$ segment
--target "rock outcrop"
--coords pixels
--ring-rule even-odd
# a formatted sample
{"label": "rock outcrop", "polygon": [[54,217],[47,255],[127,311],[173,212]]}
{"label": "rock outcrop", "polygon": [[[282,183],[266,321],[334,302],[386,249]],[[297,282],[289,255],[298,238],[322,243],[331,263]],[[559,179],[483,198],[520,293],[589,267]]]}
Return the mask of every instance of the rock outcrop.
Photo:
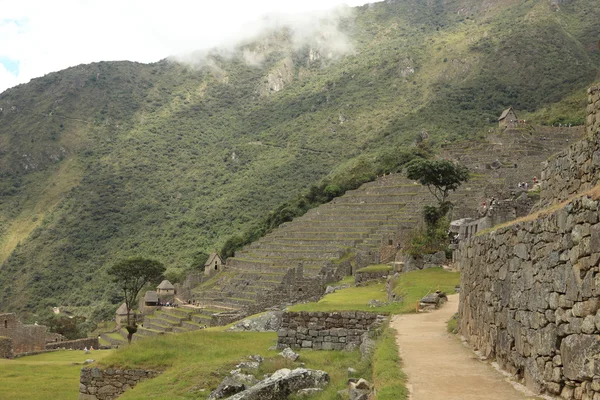
{"label": "rock outcrop", "polygon": [[287,399],[289,395],[293,394],[305,389],[322,388],[326,387],[329,383],[330,379],[328,374],[323,371],[300,368],[292,370],[282,369],[277,371],[269,377],[248,389],[229,398],[229,400],[282,400]]}

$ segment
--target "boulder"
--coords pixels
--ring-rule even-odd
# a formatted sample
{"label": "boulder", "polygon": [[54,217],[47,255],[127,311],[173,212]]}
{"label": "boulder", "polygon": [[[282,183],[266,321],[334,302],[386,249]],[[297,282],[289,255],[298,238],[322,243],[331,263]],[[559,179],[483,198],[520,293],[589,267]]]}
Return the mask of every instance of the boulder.
{"label": "boulder", "polygon": [[388,303],[374,299],[371,299],[367,304],[368,307],[373,308],[382,307],[387,305]]}
{"label": "boulder", "polygon": [[245,390],[248,387],[242,382],[234,375],[232,376],[227,376],[216,389],[209,394],[208,399],[211,400],[215,399],[219,399],[234,395]]}
{"label": "boulder", "polygon": [[288,347],[286,347],[283,351],[279,353],[282,357],[287,358],[293,361],[296,361],[299,357],[300,356]]}
{"label": "boulder", "polygon": [[282,400],[287,399],[290,394],[297,393],[304,389],[308,389],[323,388],[327,386],[330,380],[329,376],[326,372],[318,370],[314,370],[298,368],[293,370],[285,369],[278,370],[274,374],[250,388],[236,394],[228,399],[231,400]]}
{"label": "boulder", "polygon": [[245,319],[237,323],[228,330],[230,331],[249,331],[258,332],[277,331],[281,326],[282,311],[269,311],[255,317]]}
{"label": "boulder", "polygon": [[309,397],[315,394],[322,392],[324,390],[321,388],[305,388],[307,389],[302,389],[297,392],[297,396],[301,398],[305,397]]}

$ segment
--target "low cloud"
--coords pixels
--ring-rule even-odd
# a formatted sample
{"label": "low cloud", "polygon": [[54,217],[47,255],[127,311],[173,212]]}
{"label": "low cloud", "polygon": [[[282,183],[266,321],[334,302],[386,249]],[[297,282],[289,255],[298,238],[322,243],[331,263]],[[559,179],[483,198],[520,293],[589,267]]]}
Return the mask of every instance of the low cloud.
{"label": "low cloud", "polygon": [[308,47],[319,53],[322,58],[334,59],[352,52],[353,48],[351,41],[340,25],[344,21],[351,21],[355,10],[347,6],[340,6],[329,10],[320,10],[298,14],[280,13],[271,13],[250,23],[245,24],[232,36],[211,50],[187,52],[172,56],[173,60],[197,67],[206,66],[211,55],[227,58],[239,56],[249,65],[260,66],[269,52],[289,48],[295,51]]}
{"label": "low cloud", "polygon": [[[16,76],[0,66],[0,93],[7,88],[45,74],[80,64],[101,61],[127,60],[147,63],[154,62],[174,54],[184,62],[197,63],[210,52],[194,50],[218,48],[221,55],[229,56],[250,38],[258,38],[270,31],[286,27],[291,35],[291,43],[296,49],[308,44],[319,48],[323,56],[333,57],[352,51],[352,46],[340,27],[340,22],[351,15],[351,9],[346,6],[323,12],[341,2],[354,6],[368,3],[368,0],[309,0],[297,1],[266,0],[222,2],[208,2],[193,0],[174,0],[170,2],[151,0],[63,0],[58,3],[41,0],[21,0],[3,3],[0,18],[0,56],[20,63]],[[247,46],[248,51],[241,55],[249,65],[260,65],[264,52]]]}

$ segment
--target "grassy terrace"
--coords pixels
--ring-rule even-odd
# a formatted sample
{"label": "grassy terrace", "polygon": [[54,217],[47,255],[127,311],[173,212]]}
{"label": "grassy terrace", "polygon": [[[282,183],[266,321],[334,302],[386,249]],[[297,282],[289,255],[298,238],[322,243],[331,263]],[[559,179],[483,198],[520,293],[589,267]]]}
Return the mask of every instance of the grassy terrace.
{"label": "grassy terrace", "polygon": [[366,272],[364,273],[370,272],[389,271],[393,270],[391,266],[386,264],[379,264],[377,265],[371,265],[357,270],[357,272]]}
{"label": "grassy terrace", "polygon": [[394,314],[411,312],[415,310],[416,302],[428,293],[439,289],[449,294],[455,293],[454,288],[460,281],[459,273],[445,271],[441,268],[432,268],[424,270],[408,272],[400,275],[398,279],[393,282],[395,295],[404,300],[381,307],[370,307],[366,304],[372,299],[387,302],[387,296],[385,283],[373,283],[366,286],[349,288],[327,295],[317,302],[300,304],[290,307],[290,311],[330,311],[349,310],[379,312],[390,313]]}
{"label": "grassy terrace", "polygon": [[267,359],[255,374],[259,378],[280,368],[297,368],[302,361],[309,368],[321,369],[329,372],[332,382],[323,394],[311,398],[318,399],[328,399],[335,398],[336,392],[344,387],[347,377],[347,368],[352,366],[357,369],[360,376],[369,376],[368,363],[360,363],[360,352],[302,352],[299,361],[295,363],[277,356],[277,351],[266,350],[276,342],[276,333],[223,332],[223,328],[215,328],[196,332],[173,335],[166,337],[155,337],[139,342],[112,354],[99,364],[103,367],[112,366],[122,368],[142,367],[163,370],[163,374],[154,379],[140,383],[134,390],[127,392],[119,398],[126,400],[141,399],[204,399],[221,381],[238,362],[253,354],[260,354]]}

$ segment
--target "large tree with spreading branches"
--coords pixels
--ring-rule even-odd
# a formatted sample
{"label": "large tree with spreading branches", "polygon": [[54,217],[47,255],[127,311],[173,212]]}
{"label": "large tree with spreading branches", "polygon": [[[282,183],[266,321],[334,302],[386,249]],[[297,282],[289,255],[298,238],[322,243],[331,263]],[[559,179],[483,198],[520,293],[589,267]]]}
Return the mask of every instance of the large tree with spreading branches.
{"label": "large tree with spreading branches", "polygon": [[165,270],[165,266],[161,263],[155,260],[138,257],[120,261],[113,265],[108,269],[108,273],[112,276],[113,280],[123,292],[125,304],[127,309],[127,321],[128,341],[131,342],[133,335],[137,330],[137,326],[134,320],[132,324],[130,315],[132,307],[136,304],[136,300],[139,293],[146,284],[151,283],[158,283],[161,279]]}

